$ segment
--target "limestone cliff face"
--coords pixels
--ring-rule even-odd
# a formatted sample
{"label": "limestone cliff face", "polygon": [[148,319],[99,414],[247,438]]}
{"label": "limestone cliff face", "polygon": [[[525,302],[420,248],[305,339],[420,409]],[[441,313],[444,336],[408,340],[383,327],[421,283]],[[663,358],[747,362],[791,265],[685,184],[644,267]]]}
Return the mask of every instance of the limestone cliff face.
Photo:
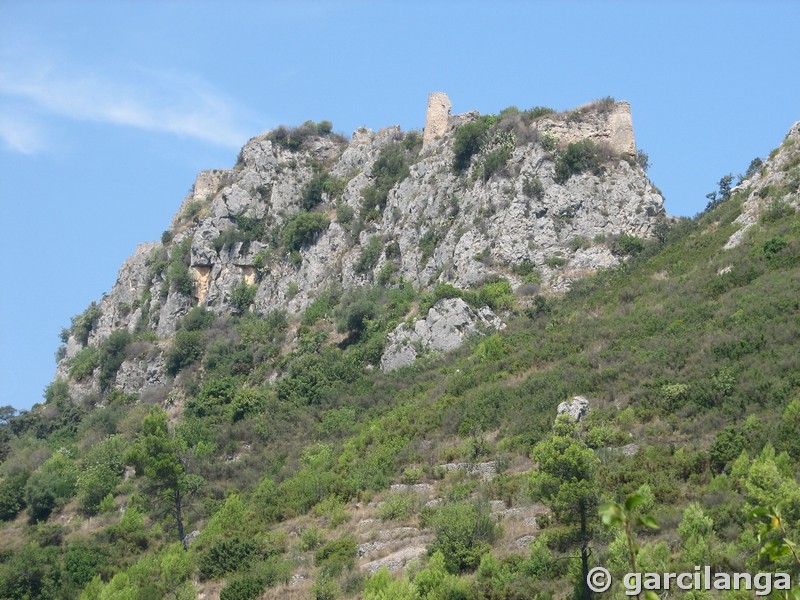
{"label": "limestone cliff face", "polygon": [[[663,198],[631,156],[635,151],[628,104],[583,107],[566,114],[551,114],[516,125],[516,139],[504,137],[507,160],[487,178],[481,166],[496,145],[487,141],[463,172],[453,171],[456,125],[479,118],[476,112],[451,117],[421,149],[415,137],[393,126],[376,132],[359,128],[348,142],[340,136],[313,135],[294,145],[274,132],[252,138],[243,148],[235,168],[202,172],[159,243],[144,244],[126,261],[112,290],[99,302],[100,314],[87,339],[94,346],[119,328],[153,332],[164,342],[155,342],[146,352],[168,345],[180,317],[197,304],[219,313],[231,312],[233,291],[244,282],[257,287],[251,310],[262,313],[278,308],[296,316],[323,290],[335,284],[348,288],[404,278],[421,290],[445,282],[466,290],[491,276],[503,276],[516,290],[532,284],[531,270],[538,274],[538,286],[543,293],[563,291],[576,279],[619,262],[609,240],[623,234],[648,238],[663,213]],[[588,138],[612,148],[600,174],[578,173],[557,184],[556,160],[570,142]],[[383,206],[377,205],[364,219],[364,196],[381,178],[374,168],[383,150],[389,146],[403,148],[409,164],[407,174],[391,186]],[[323,186],[312,209],[323,224],[300,244],[287,249],[285,229],[300,212],[311,185],[323,172],[334,185]],[[163,360],[141,355],[125,362],[114,384],[127,389],[164,383]],[[56,375],[66,377],[69,360],[83,347],[72,335]]]}

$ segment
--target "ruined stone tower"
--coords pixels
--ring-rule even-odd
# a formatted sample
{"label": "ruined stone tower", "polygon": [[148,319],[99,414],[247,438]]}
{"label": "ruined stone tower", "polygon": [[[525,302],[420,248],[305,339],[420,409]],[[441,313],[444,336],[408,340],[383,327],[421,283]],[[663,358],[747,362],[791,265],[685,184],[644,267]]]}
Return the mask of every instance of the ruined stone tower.
{"label": "ruined stone tower", "polygon": [[425,126],[423,137],[423,148],[433,141],[442,137],[446,132],[448,128],[448,120],[452,104],[446,93],[440,92],[433,92],[429,94]]}
{"label": "ruined stone tower", "polygon": [[636,156],[636,149],[630,104],[624,100],[616,103],[608,118],[608,124],[610,144],[615,150],[621,154],[626,154],[632,156]]}

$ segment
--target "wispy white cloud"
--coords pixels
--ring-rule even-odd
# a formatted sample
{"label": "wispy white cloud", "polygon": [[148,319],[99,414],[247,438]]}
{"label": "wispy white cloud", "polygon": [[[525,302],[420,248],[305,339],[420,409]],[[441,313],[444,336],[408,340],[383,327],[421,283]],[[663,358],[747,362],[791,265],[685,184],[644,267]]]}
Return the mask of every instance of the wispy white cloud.
{"label": "wispy white cloud", "polygon": [[[0,94],[27,103],[38,112],[78,120],[108,123],[189,137],[228,147],[239,147],[247,138],[246,130],[238,125],[237,112],[232,101],[214,90],[208,84],[197,78],[173,72],[160,72],[135,68],[115,71],[112,75],[100,75],[42,61],[22,63],[4,59],[0,64]],[[36,151],[33,129],[26,134],[21,123],[9,122],[7,118],[0,133],[8,146],[19,151]]]}
{"label": "wispy white cloud", "polygon": [[4,148],[11,151],[27,155],[34,154],[44,149],[45,145],[43,136],[40,128],[18,115],[12,116],[8,113],[3,112],[0,116],[0,139]]}

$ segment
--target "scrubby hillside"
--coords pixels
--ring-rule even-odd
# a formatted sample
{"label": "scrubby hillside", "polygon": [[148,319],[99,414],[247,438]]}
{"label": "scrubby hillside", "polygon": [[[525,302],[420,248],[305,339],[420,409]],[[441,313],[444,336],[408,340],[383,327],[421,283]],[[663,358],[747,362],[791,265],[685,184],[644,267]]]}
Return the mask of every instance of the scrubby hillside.
{"label": "scrubby hillside", "polygon": [[[325,210],[330,185],[304,219],[330,219],[330,224],[294,249],[293,216],[283,218],[275,244],[241,237],[267,220],[241,221],[204,235],[198,230],[235,197],[234,186],[220,191],[189,220],[177,219],[164,241],[141,254],[162,257],[165,265],[137,272],[130,262],[112,294],[73,322],[59,379],[48,388],[46,404],[5,423],[0,501],[0,597],[175,598],[519,598],[584,596],[582,571],[592,566],[608,567],[618,584],[630,561],[623,519],[660,527],[634,526],[636,567],[644,571],[692,571],[697,563],[722,572],[789,571],[797,582],[799,564],[783,542],[800,534],[800,354],[800,231],[796,126],[777,151],[733,189],[725,177],[708,210],[694,218],[648,224],[649,240],[627,235],[562,246],[563,260],[577,261],[583,252],[608,253],[614,264],[574,282],[565,294],[541,293],[560,285],[566,265],[547,267],[540,243],[512,261],[505,253],[504,232],[488,225],[484,234],[496,242],[475,285],[440,267],[455,257],[457,243],[437,259],[448,232],[428,257],[439,265],[428,274],[418,244],[386,256],[394,238],[382,238],[376,261],[360,274],[354,266],[377,233],[392,228],[391,205],[411,175],[389,187],[385,208],[370,222],[367,185],[350,221],[363,232],[335,246],[335,203]],[[470,338],[450,353],[426,352],[412,339],[416,360],[391,371],[379,368],[388,332],[433,331],[442,318],[431,318],[428,330],[415,319],[461,303],[476,314],[487,305],[506,327]],[[514,156],[549,152],[537,142],[511,150],[507,175],[484,175],[491,145],[480,144],[460,175],[452,172],[467,134],[456,125],[427,160],[442,160],[444,185],[465,186],[464,196],[498,202],[504,185],[525,185],[513,176]],[[584,152],[572,144],[541,160],[538,178],[554,203],[564,189],[620,190],[644,174],[624,160],[596,164],[597,171],[560,178],[557,165]],[[209,269],[206,295],[192,299],[200,240],[215,240],[226,235]],[[308,280],[320,243],[349,267]],[[249,285],[234,261],[262,252],[267,266]],[[152,291],[139,305],[114,313],[124,289]],[[132,392],[119,382],[140,361],[138,377],[161,382]],[[728,244],[755,198],[763,200],[737,245]],[[321,149],[345,146],[336,138],[311,136],[301,142]],[[781,517],[782,530],[765,530],[778,521],[748,518],[755,509]],[[581,418],[555,417],[559,404],[583,397],[566,408]],[[291,299],[271,295],[289,282],[295,282]],[[524,207],[518,195],[494,215]],[[242,158],[246,172],[249,152],[267,138],[248,143]],[[158,327],[172,313],[174,337]],[[417,152],[412,142],[397,141],[404,154]],[[650,223],[646,210],[626,216]],[[395,265],[387,279],[379,278],[385,264]],[[184,310],[164,308],[184,297]],[[523,288],[527,276],[541,288]],[[180,293],[181,276],[193,283]]]}

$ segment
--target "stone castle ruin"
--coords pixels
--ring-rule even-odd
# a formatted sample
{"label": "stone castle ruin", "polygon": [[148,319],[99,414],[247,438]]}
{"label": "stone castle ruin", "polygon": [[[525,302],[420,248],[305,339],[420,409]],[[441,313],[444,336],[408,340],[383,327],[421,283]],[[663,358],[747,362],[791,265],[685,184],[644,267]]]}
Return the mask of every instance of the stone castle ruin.
{"label": "stone castle ruin", "polygon": [[[585,138],[599,143],[607,144],[612,150],[621,155],[635,156],[636,150],[630,104],[625,101],[614,102],[609,100],[602,100],[585,105],[566,113],[555,113],[541,117],[536,120],[536,128],[543,134],[552,135],[562,147]],[[446,93],[440,92],[429,93],[423,140],[423,149],[442,137],[459,123],[464,122],[469,115],[450,115],[452,104]]]}
{"label": "stone castle ruin", "polygon": [[440,92],[433,92],[429,94],[425,126],[423,136],[423,148],[427,146],[434,140],[441,138],[448,130],[450,126],[449,120],[452,104],[446,93]]}

